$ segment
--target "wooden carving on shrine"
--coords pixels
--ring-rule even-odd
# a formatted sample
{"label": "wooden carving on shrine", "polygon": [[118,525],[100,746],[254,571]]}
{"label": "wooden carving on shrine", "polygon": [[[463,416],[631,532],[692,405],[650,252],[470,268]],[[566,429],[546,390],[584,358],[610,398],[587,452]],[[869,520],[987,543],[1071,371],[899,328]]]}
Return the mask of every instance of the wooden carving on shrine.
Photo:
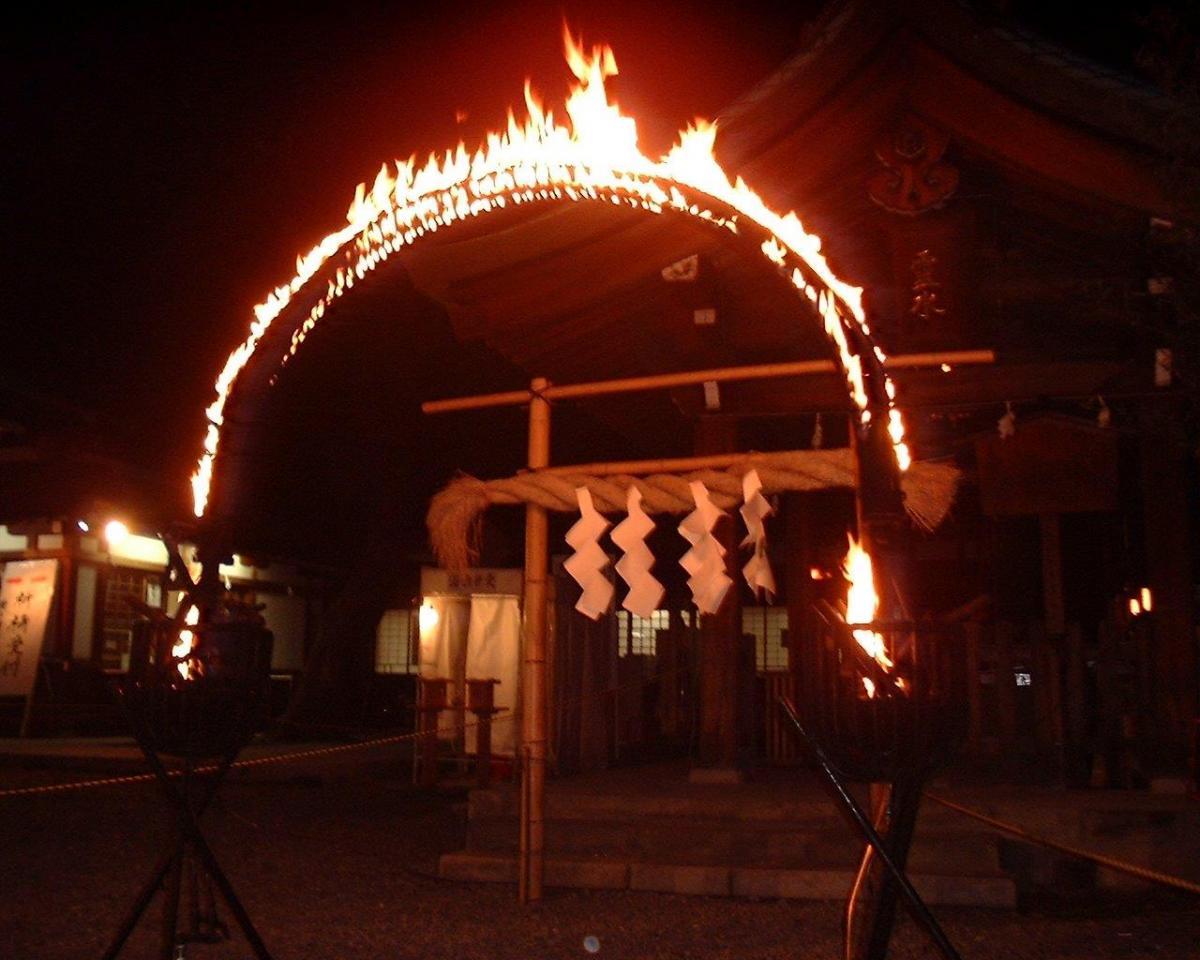
{"label": "wooden carving on shrine", "polygon": [[923,322],[928,326],[941,318],[946,312],[940,301],[940,282],[934,277],[937,260],[928,250],[920,250],[912,262],[914,278],[911,304],[909,312],[912,317]]}
{"label": "wooden carving on shrine", "polygon": [[942,206],[954,193],[959,183],[959,171],[943,159],[949,143],[948,135],[914,116],[906,116],[876,148],[876,155],[884,169],[868,180],[868,192],[874,202],[888,211],[906,215],[916,215]]}

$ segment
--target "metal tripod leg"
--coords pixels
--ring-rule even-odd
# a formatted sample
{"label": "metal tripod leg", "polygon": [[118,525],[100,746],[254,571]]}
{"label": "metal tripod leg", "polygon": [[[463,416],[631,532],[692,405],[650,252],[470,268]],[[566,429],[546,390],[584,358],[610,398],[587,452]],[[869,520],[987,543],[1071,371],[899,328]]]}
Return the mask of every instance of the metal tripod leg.
{"label": "metal tripod leg", "polygon": [[[238,898],[232,885],[220,867],[200,830],[195,816],[185,799],[174,788],[160,758],[136,727],[135,733],[151,767],[156,774],[168,802],[175,809],[179,829],[186,841],[190,842],[205,868],[213,879],[251,946],[258,960],[271,960],[270,955],[244,907]],[[228,763],[222,763],[222,769],[228,770]]]}
{"label": "metal tripod leg", "polygon": [[913,917],[921,924],[947,960],[962,960],[959,955],[899,864],[892,856],[886,844],[832,766],[822,747],[804,727],[790,698],[782,696],[777,701],[800,736],[813,753],[840,803],[902,894]]}
{"label": "metal tripod leg", "polygon": [[120,925],[109,946],[102,956],[102,960],[115,960],[121,949],[156,893],[163,887],[163,880],[175,859],[177,853],[173,848],[172,851],[162,855]]}
{"label": "metal tripod leg", "polygon": [[[894,921],[899,891],[894,877],[876,854],[873,846],[867,845],[847,904],[845,920],[846,945],[845,960],[882,960],[886,958]],[[875,814],[874,826],[896,866],[904,871],[915,825],[923,777],[910,777],[902,781],[887,785]]]}
{"label": "metal tripod leg", "polygon": [[163,911],[159,955],[159,960],[174,960],[178,926],[178,919],[185,854],[182,838],[177,838],[175,851],[165,878]]}
{"label": "metal tripod leg", "polygon": [[[172,829],[174,840],[171,850],[161,855],[117,930],[109,946],[102,956],[102,960],[115,960],[130,935],[157,892],[164,889],[164,881],[177,858],[182,858],[181,836],[174,825],[174,813],[172,819]],[[218,788],[237,754],[232,752],[223,758],[198,799],[196,805],[195,817],[199,818],[215,796]],[[143,739],[138,735],[139,744],[146,749]],[[167,787],[171,790],[168,777]]]}

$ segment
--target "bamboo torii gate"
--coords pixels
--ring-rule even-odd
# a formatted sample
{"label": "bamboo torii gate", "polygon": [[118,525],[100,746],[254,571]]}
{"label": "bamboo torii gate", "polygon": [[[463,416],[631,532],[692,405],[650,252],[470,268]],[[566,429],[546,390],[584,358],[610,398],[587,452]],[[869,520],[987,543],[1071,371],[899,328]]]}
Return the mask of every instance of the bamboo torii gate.
{"label": "bamboo torii gate", "polygon": [[[722,368],[555,386],[544,378],[532,379],[529,389],[424,402],[421,409],[427,414],[480,410],[504,406],[529,405],[527,473],[521,478],[532,481],[557,474],[576,478],[686,472],[752,462],[754,456],[747,454],[602,463],[552,467],[550,461],[551,401],[661,390],[706,383],[805,376],[837,372],[837,366],[829,359]],[[542,496],[517,497],[510,492],[496,497],[496,502],[525,502],[526,516],[524,574],[522,666],[520,691],[521,745],[520,827],[518,873],[519,898],[523,903],[541,899],[544,879],[544,799],[548,734],[546,660],[548,558],[548,511]],[[466,566],[470,558],[465,534],[480,507],[468,507],[468,517],[450,520],[451,533],[438,536],[438,502],[450,489],[435,497],[430,514],[430,531],[440,560],[453,566]],[[889,368],[897,369],[990,363],[995,359],[991,350],[900,355],[889,360]],[[883,545],[869,514],[864,511],[862,458],[851,429],[853,482],[813,483],[809,486],[852,486],[857,490],[860,537],[871,539],[873,547]],[[927,481],[939,490],[931,498],[942,503],[930,525],[936,526],[951,499],[958,472],[949,466],[933,470]],[[908,474],[912,487],[917,488],[921,465],[914,465]]]}
{"label": "bamboo torii gate", "polygon": [[[636,123],[610,102],[603,82],[617,70],[611,49],[595,47],[589,53],[564,30],[567,60],[578,81],[565,100],[567,122],[560,122],[527,91],[524,123],[510,113],[506,130],[492,134],[473,155],[462,144],[419,167],[412,161],[382,168],[370,188],[360,183],[344,222],[297,259],[295,273],[256,305],[247,335],[233,349],[218,376],[192,484],[194,515],[200,523],[201,590],[219,594],[219,563],[231,550],[239,517],[236,492],[247,474],[256,416],[276,379],[328,313],[376,272],[404,262],[415,246],[428,246],[429,237],[498,215],[501,221],[549,206],[589,207],[600,221],[611,209],[688,224],[748,262],[767,267],[762,279],[793,298],[797,317],[817,324],[837,361],[765,376],[841,371],[855,411],[851,429],[859,540],[875,560],[883,583],[893,582],[903,565],[906,529],[902,475],[910,459],[895,387],[886,368],[905,365],[887,358],[871,329],[860,289],[840,278],[821,251],[821,238],[807,231],[797,213],[775,212],[743,179],[726,173],[715,154],[717,127],[701,122],[681,132],[677,146],[657,160],[644,155],[637,142]],[[543,505],[527,506],[526,663],[531,678],[523,724],[536,723],[545,708],[544,659],[547,519]],[[528,391],[485,398],[487,405],[529,403],[528,465],[535,472],[549,467],[550,401],[567,397],[648,389],[739,377],[737,370],[676,375],[692,379],[558,387],[536,379]],[[541,889],[541,822],[529,819],[524,895],[536,899]],[[526,775],[527,793],[540,799],[544,778],[544,723],[539,737],[528,738],[537,751]],[[902,607],[894,588],[879,604],[882,621],[892,620]]]}

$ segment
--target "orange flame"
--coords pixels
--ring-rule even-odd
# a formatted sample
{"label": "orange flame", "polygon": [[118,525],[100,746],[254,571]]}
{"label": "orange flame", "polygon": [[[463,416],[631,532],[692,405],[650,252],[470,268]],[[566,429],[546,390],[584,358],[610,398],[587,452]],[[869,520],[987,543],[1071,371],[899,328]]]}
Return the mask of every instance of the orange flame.
{"label": "orange flame", "polygon": [[[187,629],[181,629],[177,641],[172,648],[172,656],[177,659],[185,657],[191,652],[195,644],[194,631]],[[177,664],[177,668],[181,676],[185,679],[189,679],[195,675],[194,665],[193,661],[182,661]],[[184,622],[188,625],[195,626],[199,621],[200,609],[192,605],[186,612]]]}
{"label": "orange flame", "polygon": [[[848,552],[843,563],[843,572],[848,584],[846,619],[855,640],[884,670],[892,670],[894,663],[887,652],[883,636],[876,631],[854,626],[861,624],[870,624],[875,620],[879,605],[879,598],[875,588],[872,559],[866,550],[850,534]],[[863,676],[862,681],[869,697],[875,697],[875,684],[868,678]]]}
{"label": "orange flame", "polygon": [[[736,234],[743,218],[770,233],[761,250],[817,308],[834,346],[864,424],[872,419],[861,357],[851,347],[851,330],[871,342],[860,289],[837,278],[821,252],[821,238],[807,232],[795,213],[776,214],[740,177],[733,181],[714,158],[716,125],[700,122],[680,134],[679,142],[665,157],[652,161],[638,148],[636,122],[608,100],[604,80],[618,72],[611,48],[594,46],[589,55],[564,26],[565,59],[578,81],[565,100],[569,126],[559,125],[526,85],[524,123],[509,112],[506,130],[489,134],[484,145],[470,155],[463,144],[418,166],[413,158],[382,166],[370,189],[360,183],[347,213],[347,223],[297,258],[295,275],[255,307],[249,335],[229,356],[216,384],[216,398],[206,411],[209,425],[192,483],[195,515],[203,516],[207,507],[226,404],[234,384],[274,320],[334,256],[345,258],[292,336],[284,363],[294,354],[331,304],[390,256],[440,228],[509,205],[543,200],[600,201],[631,205],[657,214],[671,209],[707,220]],[[910,464],[902,420],[894,406],[895,386],[884,376],[889,406],[887,425],[901,470]],[[735,211],[724,216],[684,194],[682,187],[708,195]],[[874,346],[875,358],[882,364],[887,357]]]}

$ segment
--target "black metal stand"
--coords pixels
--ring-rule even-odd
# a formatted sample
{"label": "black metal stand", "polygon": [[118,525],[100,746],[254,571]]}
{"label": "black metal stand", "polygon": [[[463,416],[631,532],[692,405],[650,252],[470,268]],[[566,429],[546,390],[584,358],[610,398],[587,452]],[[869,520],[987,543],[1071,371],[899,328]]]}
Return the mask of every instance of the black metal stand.
{"label": "black metal stand", "polygon": [[[883,960],[886,956],[895,919],[898,891],[895,875],[876,854],[874,846],[866,845],[847,904],[845,919],[847,960]],[[913,835],[924,782],[924,775],[905,773],[890,784],[872,784],[872,788],[884,788],[884,792],[874,810],[873,828],[886,848],[895,868],[904,872]]]}
{"label": "black metal stand", "polygon": [[[816,758],[839,803],[862,835],[867,847],[847,909],[848,945],[865,941],[867,958],[881,958],[886,955],[898,893],[902,895],[912,915],[925,930],[947,960],[962,960],[905,873],[904,866],[914,827],[922,784],[919,776],[894,784],[889,802],[890,811],[882,811],[888,837],[884,839],[838,775],[820,744],[805,728],[791,699],[782,695],[777,701],[801,738]],[[858,906],[873,900],[870,910],[860,917]],[[857,926],[862,928],[863,940],[853,934]]]}
{"label": "black metal stand", "polygon": [[162,854],[117,931],[101,960],[115,960],[156,893],[162,889],[165,900],[159,960],[176,960],[180,946],[189,940],[205,938],[224,930],[210,905],[201,911],[198,892],[193,898],[191,915],[204,927],[201,937],[191,936],[180,939],[178,924],[182,883],[186,871],[193,870],[196,883],[211,878],[237,921],[258,960],[272,960],[270,955],[228,878],[218,863],[199,827],[199,818],[213,799],[241,747],[240,742],[224,751],[213,773],[195,789],[195,776],[188,761],[182,778],[177,783],[166,770],[143,722],[129,708],[126,698],[122,696],[121,701],[137,741],[164,794],[172,820],[171,847]]}

